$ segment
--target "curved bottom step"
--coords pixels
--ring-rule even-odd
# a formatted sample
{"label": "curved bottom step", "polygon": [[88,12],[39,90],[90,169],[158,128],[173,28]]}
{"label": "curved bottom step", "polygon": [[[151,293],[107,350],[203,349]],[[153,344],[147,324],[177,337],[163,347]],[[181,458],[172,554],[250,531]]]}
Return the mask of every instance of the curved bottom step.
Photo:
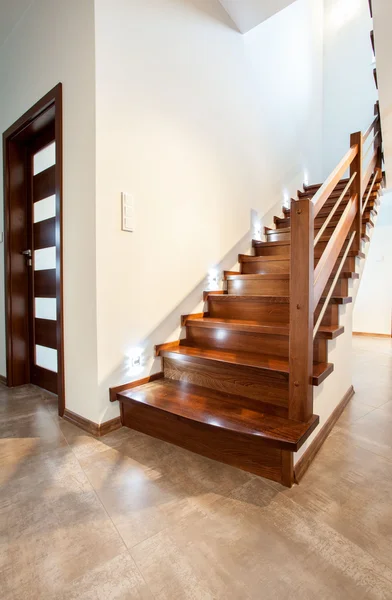
{"label": "curved bottom step", "polygon": [[121,404],[121,411],[123,424],[133,429],[174,444],[197,453],[287,485],[292,484],[292,453],[299,449],[318,424],[319,418],[314,414],[307,424],[243,408],[241,397],[223,393],[184,382],[161,379],[157,381],[118,393],[117,398]]}

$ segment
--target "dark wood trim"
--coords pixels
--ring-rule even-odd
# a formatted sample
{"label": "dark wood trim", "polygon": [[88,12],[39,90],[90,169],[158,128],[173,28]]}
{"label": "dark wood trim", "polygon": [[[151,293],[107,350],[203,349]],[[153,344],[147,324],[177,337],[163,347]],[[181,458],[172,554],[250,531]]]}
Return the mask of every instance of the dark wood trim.
{"label": "dark wood trim", "polygon": [[7,378],[5,376],[1,375],[0,376],[0,383],[7,386]]}
{"label": "dark wood trim", "polygon": [[121,428],[122,426],[122,420],[121,416],[115,418],[108,421],[104,422],[99,425],[99,437],[102,437],[108,434]]}
{"label": "dark wood trim", "polygon": [[208,298],[208,296],[213,295],[222,295],[227,294],[227,291],[225,290],[216,290],[208,291],[208,290],[203,292],[203,301],[206,302]]}
{"label": "dark wood trim", "polygon": [[353,335],[358,336],[375,337],[384,338],[388,338],[392,337],[392,333],[390,334],[371,333],[365,332],[352,332]]}
{"label": "dark wood trim", "polygon": [[310,199],[306,198],[291,203],[290,292],[289,367],[289,418],[300,421],[307,421],[313,413],[313,387],[312,383],[314,342],[313,341],[314,311],[313,297],[314,285],[314,227],[313,204]]}
{"label": "dark wood trim", "polygon": [[[57,388],[59,416],[63,416],[65,407],[64,360],[63,335],[64,328],[63,317],[63,259],[62,236],[62,211],[63,173],[62,138],[63,134],[62,115],[62,84],[59,83],[11,126],[3,133],[4,179],[4,217],[5,239],[5,273],[7,356],[7,378],[8,386],[19,385],[30,381],[29,367],[24,369],[23,381],[14,376],[14,347],[12,341],[13,321],[14,317],[12,303],[12,267],[9,259],[11,250],[11,226],[10,222],[11,202],[10,171],[11,147],[20,147],[20,154],[19,161],[23,161],[23,155],[27,152],[23,149],[36,136],[42,132],[48,132],[54,120],[56,148],[56,249],[56,266],[57,272],[56,283],[58,375]],[[27,184],[23,183],[18,193],[24,195]]]}
{"label": "dark wood trim", "polygon": [[294,480],[294,471],[293,456],[294,456],[293,452],[282,450],[282,454],[281,458],[282,462],[281,471],[281,477],[282,485],[288,487],[292,487]]}
{"label": "dark wood trim", "polygon": [[331,414],[312,443],[306,450],[294,467],[294,479],[296,483],[299,483],[311,464],[336,423],[340,417],[349,402],[355,393],[353,386],[350,387],[338,405]]}
{"label": "dark wood trim", "polygon": [[113,402],[117,400],[117,394],[122,392],[139,386],[148,383],[161,379],[165,376],[163,372],[158,372],[147,377],[136,381],[120,385],[109,389],[109,393],[110,401]]}
{"label": "dark wood trim", "polygon": [[189,320],[196,319],[200,319],[205,317],[208,316],[208,313],[204,312],[205,313],[197,313],[182,315],[181,318],[181,325],[182,327],[186,326],[186,322]]}
{"label": "dark wood trim", "polygon": [[178,347],[180,344],[180,340],[176,340],[176,341],[166,343],[158,345],[155,346],[155,356],[160,356],[160,353],[165,350],[170,350],[170,349]]}
{"label": "dark wood trim", "polygon": [[65,420],[96,437],[101,437],[122,427],[122,422],[121,417],[117,417],[106,422],[99,424],[93,422],[67,409],[65,409],[63,417]]}

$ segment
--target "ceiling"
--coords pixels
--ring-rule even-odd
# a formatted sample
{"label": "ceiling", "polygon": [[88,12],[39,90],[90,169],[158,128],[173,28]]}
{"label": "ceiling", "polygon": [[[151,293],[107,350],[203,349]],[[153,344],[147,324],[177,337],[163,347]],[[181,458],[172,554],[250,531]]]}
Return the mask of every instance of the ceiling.
{"label": "ceiling", "polygon": [[28,7],[32,4],[32,0],[0,0],[0,46],[2,45],[12,30],[18,22]]}
{"label": "ceiling", "polygon": [[294,2],[296,0],[219,0],[238,28],[242,33],[246,33],[273,15]]}

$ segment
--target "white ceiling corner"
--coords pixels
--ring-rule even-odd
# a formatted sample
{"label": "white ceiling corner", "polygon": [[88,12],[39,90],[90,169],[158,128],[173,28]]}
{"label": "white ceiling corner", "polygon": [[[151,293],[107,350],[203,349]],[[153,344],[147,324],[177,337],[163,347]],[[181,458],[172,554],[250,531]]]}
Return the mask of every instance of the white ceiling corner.
{"label": "white ceiling corner", "polygon": [[292,4],[296,0],[219,0],[222,5],[231,18],[242,33],[246,33],[281,10]]}

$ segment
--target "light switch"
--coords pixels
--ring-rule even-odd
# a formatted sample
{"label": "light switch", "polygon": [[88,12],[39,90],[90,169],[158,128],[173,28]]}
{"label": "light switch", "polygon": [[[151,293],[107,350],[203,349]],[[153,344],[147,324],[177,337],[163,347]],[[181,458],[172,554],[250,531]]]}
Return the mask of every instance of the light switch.
{"label": "light switch", "polygon": [[122,230],[124,231],[133,232],[135,228],[134,217],[134,199],[132,195],[124,192],[123,191],[121,195],[122,215]]}

